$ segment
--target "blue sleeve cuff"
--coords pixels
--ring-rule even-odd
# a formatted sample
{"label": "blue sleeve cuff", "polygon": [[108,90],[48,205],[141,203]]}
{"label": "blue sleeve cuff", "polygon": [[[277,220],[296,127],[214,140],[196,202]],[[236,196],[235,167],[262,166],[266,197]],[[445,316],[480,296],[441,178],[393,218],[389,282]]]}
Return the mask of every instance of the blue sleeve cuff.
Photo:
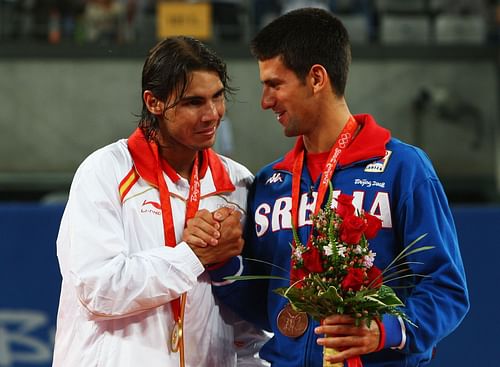
{"label": "blue sleeve cuff", "polygon": [[385,329],[386,336],[384,348],[390,348],[403,349],[405,342],[405,331],[401,327],[405,325],[399,317],[391,315],[384,315],[382,319],[383,324]]}
{"label": "blue sleeve cuff", "polygon": [[224,279],[225,277],[230,276],[238,276],[242,274],[243,268],[243,264],[241,256],[237,256],[230,259],[220,267],[216,267],[209,271],[210,277],[211,275],[212,285],[217,286],[221,286],[229,284],[235,281],[233,281]]}

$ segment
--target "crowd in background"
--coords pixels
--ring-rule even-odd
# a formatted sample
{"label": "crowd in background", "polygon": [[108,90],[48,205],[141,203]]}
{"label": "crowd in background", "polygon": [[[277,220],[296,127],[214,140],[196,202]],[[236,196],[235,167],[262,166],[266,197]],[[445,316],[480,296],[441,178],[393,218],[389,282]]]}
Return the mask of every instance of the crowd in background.
{"label": "crowd in background", "polygon": [[[311,6],[327,9],[339,15],[343,20],[351,34],[353,42],[383,42],[391,40],[400,33],[410,34],[403,41],[427,43],[437,39],[449,40],[453,39],[460,43],[500,43],[500,0],[293,0],[222,0],[188,1],[176,0],[184,3],[211,2],[215,41],[241,41],[252,35],[276,16],[298,7]],[[54,43],[125,43],[147,41],[155,36],[156,13],[159,0],[0,0],[0,42],[15,41],[36,41]]]}

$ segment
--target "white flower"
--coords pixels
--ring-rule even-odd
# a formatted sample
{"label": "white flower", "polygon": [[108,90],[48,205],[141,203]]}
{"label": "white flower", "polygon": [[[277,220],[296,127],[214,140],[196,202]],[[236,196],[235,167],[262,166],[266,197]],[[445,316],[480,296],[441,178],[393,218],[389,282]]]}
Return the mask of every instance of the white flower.
{"label": "white flower", "polygon": [[338,245],[337,248],[337,249],[339,256],[344,257],[345,257],[345,253],[347,249],[346,247],[342,245]]}
{"label": "white flower", "polygon": [[294,256],[297,260],[301,260],[302,258],[302,251],[300,247],[298,245],[294,250],[293,254]]}
{"label": "white flower", "polygon": [[370,250],[368,254],[363,257],[363,263],[365,267],[370,268],[373,266],[374,258],[375,260],[376,253]]}
{"label": "white flower", "polygon": [[362,252],[362,247],[359,245],[358,245],[354,248],[353,252],[357,254],[361,254]]}
{"label": "white flower", "polygon": [[324,254],[327,256],[331,256],[333,254],[333,250],[331,246],[332,245],[328,245],[323,248]]}

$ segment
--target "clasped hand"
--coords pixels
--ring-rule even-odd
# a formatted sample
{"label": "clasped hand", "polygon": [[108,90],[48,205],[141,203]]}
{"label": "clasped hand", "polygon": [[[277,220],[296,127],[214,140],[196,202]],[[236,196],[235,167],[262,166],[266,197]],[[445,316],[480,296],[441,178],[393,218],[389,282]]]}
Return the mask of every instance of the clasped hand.
{"label": "clasped hand", "polygon": [[187,221],[186,227],[183,233],[182,240],[186,242],[197,256],[202,264],[206,266],[224,261],[240,254],[243,248],[244,241],[242,237],[241,217],[241,213],[237,210],[231,208],[223,207],[212,213],[205,209],[198,211],[193,218]]}

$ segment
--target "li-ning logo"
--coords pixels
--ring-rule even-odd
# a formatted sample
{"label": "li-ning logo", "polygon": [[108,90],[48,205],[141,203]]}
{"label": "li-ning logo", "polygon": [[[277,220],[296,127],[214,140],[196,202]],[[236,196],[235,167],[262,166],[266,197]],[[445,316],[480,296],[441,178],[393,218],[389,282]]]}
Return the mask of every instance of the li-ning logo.
{"label": "li-ning logo", "polygon": [[279,182],[283,182],[282,178],[280,173],[278,172],[279,173],[274,173],[266,182],[266,184],[271,184]]}
{"label": "li-ning logo", "polygon": [[351,134],[349,133],[342,133],[340,137],[338,143],[339,141],[339,144],[340,148],[344,149],[347,145],[350,140],[351,136]]}
{"label": "li-ning logo", "polygon": [[[157,215],[161,215],[161,204],[157,202],[152,201],[148,201],[144,200],[140,209],[141,213],[151,213]],[[152,206],[152,208],[150,207],[148,206]]]}

